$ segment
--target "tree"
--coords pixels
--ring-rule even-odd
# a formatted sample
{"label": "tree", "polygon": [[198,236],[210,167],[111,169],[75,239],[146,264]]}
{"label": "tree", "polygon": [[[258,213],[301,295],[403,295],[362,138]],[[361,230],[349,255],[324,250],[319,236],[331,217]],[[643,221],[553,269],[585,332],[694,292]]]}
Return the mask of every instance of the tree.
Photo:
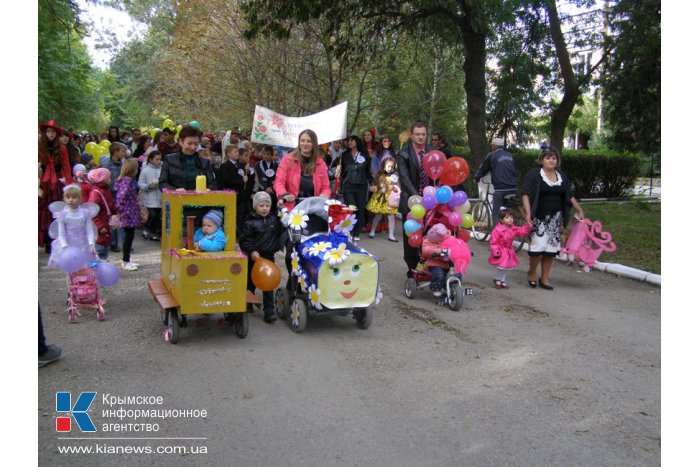
{"label": "tree", "polygon": [[[337,54],[360,50],[370,42],[366,36],[368,31],[381,36],[403,33],[412,34],[418,31],[431,31],[435,40],[447,46],[457,43],[461,45],[464,76],[464,88],[467,99],[467,119],[466,126],[471,154],[479,161],[487,154],[486,127],[486,40],[491,31],[490,26],[494,17],[507,15],[509,5],[499,2],[468,2],[464,0],[452,0],[438,3],[426,0],[307,0],[290,2],[285,0],[248,0],[243,2],[243,9],[250,26],[248,32],[251,37],[258,35],[286,36],[294,24],[307,22],[312,19],[321,19],[325,25],[340,24],[344,21],[351,26],[362,21],[371,27],[344,29],[336,38],[334,49]],[[424,66],[418,63],[413,66]]]}
{"label": "tree", "polygon": [[605,91],[607,110],[607,124],[612,132],[608,142],[614,149],[638,151],[648,156],[660,156],[661,124],[661,0],[620,0],[612,9],[611,29],[615,40],[614,47],[605,81]]}

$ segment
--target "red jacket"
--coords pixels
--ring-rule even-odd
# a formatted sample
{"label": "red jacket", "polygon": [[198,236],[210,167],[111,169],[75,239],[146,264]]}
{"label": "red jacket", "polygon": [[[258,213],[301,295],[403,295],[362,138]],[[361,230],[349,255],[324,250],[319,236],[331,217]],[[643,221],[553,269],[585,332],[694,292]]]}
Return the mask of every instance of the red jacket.
{"label": "red jacket", "polygon": [[[111,238],[109,222],[110,214],[115,216],[118,212],[110,191],[109,186],[94,185],[90,194],[88,201],[92,202],[98,205],[100,209],[97,215],[93,219],[98,231],[98,236],[96,240],[96,244],[107,245],[111,245]],[[104,228],[106,233],[99,232]]]}
{"label": "red jacket", "polygon": [[[273,187],[279,200],[283,194],[292,194],[296,197],[299,192],[299,186],[301,178],[301,166],[295,151],[286,155],[281,161],[277,170],[275,181]],[[330,197],[330,184],[326,164],[322,157],[318,157],[315,171],[312,176],[314,188],[314,196],[323,196]],[[294,207],[295,203],[284,203],[283,206],[291,211]]]}

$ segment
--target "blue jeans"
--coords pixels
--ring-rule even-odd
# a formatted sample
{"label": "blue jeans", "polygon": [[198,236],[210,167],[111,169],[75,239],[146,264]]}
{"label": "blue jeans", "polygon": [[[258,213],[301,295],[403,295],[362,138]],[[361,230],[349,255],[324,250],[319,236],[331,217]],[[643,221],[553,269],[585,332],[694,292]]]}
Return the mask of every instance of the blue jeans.
{"label": "blue jeans", "polygon": [[428,269],[432,276],[432,279],[429,288],[433,291],[442,291],[443,287],[447,270],[443,269],[444,268],[434,266],[430,266]]}
{"label": "blue jeans", "polygon": [[99,259],[103,260],[107,260],[110,249],[110,247],[108,246],[103,245],[99,244],[95,244],[95,250],[97,254]]}

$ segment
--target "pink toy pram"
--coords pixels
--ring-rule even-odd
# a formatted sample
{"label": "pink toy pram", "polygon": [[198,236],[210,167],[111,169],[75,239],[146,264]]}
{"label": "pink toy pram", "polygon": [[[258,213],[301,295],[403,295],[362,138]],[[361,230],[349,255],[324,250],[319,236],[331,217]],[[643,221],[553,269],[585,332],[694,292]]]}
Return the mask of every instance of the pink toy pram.
{"label": "pink toy pram", "polygon": [[73,273],[69,274],[69,290],[68,307],[69,323],[76,323],[76,317],[81,315],[79,311],[79,307],[86,306],[96,308],[96,318],[100,321],[105,320],[105,311],[103,307],[103,301],[100,295],[95,265],[91,264]]}
{"label": "pink toy pram", "polygon": [[583,270],[589,272],[591,268],[598,259],[600,255],[603,251],[612,252],[616,250],[616,245],[612,240],[611,233],[602,231],[601,221],[592,221],[588,219],[579,220],[575,217],[573,221],[573,226],[565,247],[562,253],[567,256],[570,261],[576,259],[583,264]]}

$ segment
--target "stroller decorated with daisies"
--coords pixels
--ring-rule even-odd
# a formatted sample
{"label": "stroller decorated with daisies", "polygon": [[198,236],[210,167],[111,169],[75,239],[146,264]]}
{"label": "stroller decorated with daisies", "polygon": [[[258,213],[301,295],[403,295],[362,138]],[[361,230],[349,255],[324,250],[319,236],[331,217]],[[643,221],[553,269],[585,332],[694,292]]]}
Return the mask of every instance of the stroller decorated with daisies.
{"label": "stroller decorated with daisies", "polygon": [[291,252],[290,276],[286,287],[279,288],[275,295],[275,312],[280,319],[288,319],[293,331],[299,333],[305,330],[309,316],[323,313],[352,314],[358,328],[367,329],[372,321],[373,307],[382,299],[379,283],[379,263],[375,256],[351,242],[350,233],[356,222],[354,211],[336,200],[328,200],[319,197],[305,198],[290,213],[283,209],[280,213],[283,225],[288,229],[289,239],[287,247]]}

